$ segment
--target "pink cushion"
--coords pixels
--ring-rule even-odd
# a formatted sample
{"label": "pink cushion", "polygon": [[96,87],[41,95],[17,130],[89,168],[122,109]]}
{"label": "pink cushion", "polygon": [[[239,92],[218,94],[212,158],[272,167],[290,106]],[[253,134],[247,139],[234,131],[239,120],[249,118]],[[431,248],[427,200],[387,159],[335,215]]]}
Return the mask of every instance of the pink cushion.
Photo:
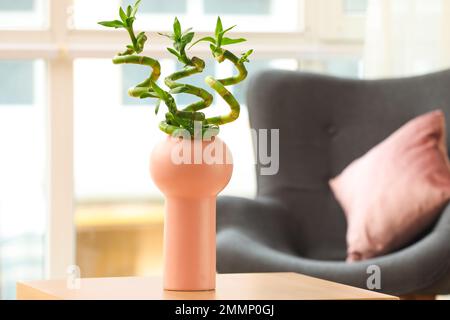
{"label": "pink cushion", "polygon": [[445,118],[441,111],[434,111],[418,117],[408,122],[384,141],[376,146],[363,156],[352,163],[337,177],[329,181],[330,185],[346,216],[348,225],[347,236],[347,261],[363,260],[391,252],[407,244],[433,223],[450,197],[450,167],[446,147]]}

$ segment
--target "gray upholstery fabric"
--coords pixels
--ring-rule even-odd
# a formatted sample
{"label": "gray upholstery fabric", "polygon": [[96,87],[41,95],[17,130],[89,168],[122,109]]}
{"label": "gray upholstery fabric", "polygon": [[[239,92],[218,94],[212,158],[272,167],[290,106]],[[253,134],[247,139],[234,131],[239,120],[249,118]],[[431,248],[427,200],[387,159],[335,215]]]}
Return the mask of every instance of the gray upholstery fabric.
{"label": "gray upholstery fabric", "polygon": [[273,176],[257,175],[258,193],[256,200],[227,197],[219,198],[217,210],[218,216],[218,234],[217,243],[218,273],[293,271],[359,287],[366,288],[368,266],[376,263],[381,269],[381,291],[393,294],[450,294],[450,207],[446,208],[435,226],[408,246],[391,254],[366,261],[350,264],[344,262],[346,255],[346,223],[345,218],[328,185],[328,180],[338,174],[353,160],[362,155],[409,120],[421,114],[438,108],[444,111],[450,129],[450,70],[413,78],[367,81],[343,79],[319,75],[284,71],[266,71],[255,76],[249,84],[248,98],[251,126],[256,129],[280,128],[280,172]]}

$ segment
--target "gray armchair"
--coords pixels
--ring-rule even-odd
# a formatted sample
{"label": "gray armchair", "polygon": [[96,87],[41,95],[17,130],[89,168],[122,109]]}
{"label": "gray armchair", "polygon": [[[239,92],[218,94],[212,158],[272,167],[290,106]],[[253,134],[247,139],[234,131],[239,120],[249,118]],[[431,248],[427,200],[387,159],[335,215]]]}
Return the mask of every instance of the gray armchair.
{"label": "gray armchair", "polygon": [[219,197],[217,209],[217,265],[219,273],[258,272],[296,272],[359,287],[366,288],[368,265],[378,265],[381,270],[381,292],[399,295],[433,295],[450,293],[450,206],[444,210],[439,220],[432,228],[409,245],[396,252],[369,260],[351,264],[345,263],[346,253],[346,220],[328,185],[328,180],[339,173],[353,160],[362,155],[413,117],[438,108],[444,111],[450,129],[450,70],[413,78],[371,81],[351,80],[297,72],[267,71],[256,75],[249,84],[248,98],[251,126],[256,129],[280,128],[280,169],[278,174],[273,176],[257,176],[258,191],[256,200],[228,197]]}

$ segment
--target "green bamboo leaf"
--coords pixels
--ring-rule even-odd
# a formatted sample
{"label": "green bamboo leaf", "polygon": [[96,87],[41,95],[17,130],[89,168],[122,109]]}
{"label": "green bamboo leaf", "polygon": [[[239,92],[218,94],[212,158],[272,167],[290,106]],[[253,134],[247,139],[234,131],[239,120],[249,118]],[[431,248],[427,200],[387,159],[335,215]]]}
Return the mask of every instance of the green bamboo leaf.
{"label": "green bamboo leaf", "polygon": [[98,22],[98,24],[107,27],[120,28],[124,28],[125,26],[123,22],[118,20],[113,20],[115,21],[104,21]]}
{"label": "green bamboo leaf", "polygon": [[222,39],[222,45],[228,45],[240,43],[247,41],[247,40],[243,38],[233,39],[225,37],[225,38]]}
{"label": "green bamboo leaf", "polygon": [[216,40],[212,37],[209,36],[202,38],[196,41],[192,44],[191,45],[189,48],[189,49],[192,48],[192,47],[200,42],[209,42],[215,44]]}
{"label": "green bamboo leaf", "polygon": [[173,40],[173,35],[168,33],[162,33],[158,32],[159,35],[166,37]]}
{"label": "green bamboo leaf", "polygon": [[189,28],[185,30],[182,34],[185,35],[190,32],[193,28]]}
{"label": "green bamboo leaf", "polygon": [[177,17],[176,16],[174,22],[173,26],[175,38],[181,38],[181,25]]}
{"label": "green bamboo leaf", "polygon": [[132,11],[130,15],[131,17],[135,17],[136,14],[138,10],[141,0],[137,0],[133,7]]}
{"label": "green bamboo leaf", "polygon": [[233,25],[233,26],[228,28],[225,30],[224,30],[220,33],[222,36],[226,33],[235,28],[237,25]]}
{"label": "green bamboo leaf", "polygon": [[219,33],[219,35],[217,37],[217,46],[220,48],[223,44],[222,42],[224,34],[229,31],[235,27],[237,26],[235,25]]}
{"label": "green bamboo leaf", "polygon": [[140,32],[142,33],[139,33],[137,37],[136,37],[140,52],[137,53],[141,53],[144,48],[145,44],[148,39],[146,35],[145,36],[145,32]]}
{"label": "green bamboo leaf", "polygon": [[166,92],[155,83],[157,82],[151,81],[151,86],[157,96],[162,100],[166,101],[166,100],[168,97],[168,93]]}
{"label": "green bamboo leaf", "polygon": [[248,51],[247,52],[242,54],[241,58],[239,59],[239,63],[242,63],[249,62],[249,61],[248,57],[253,53],[253,49],[252,49]]}
{"label": "green bamboo leaf", "polygon": [[157,115],[159,111],[161,103],[161,99],[158,99],[155,105],[155,115]]}
{"label": "green bamboo leaf", "polygon": [[123,22],[125,23],[128,17],[126,13],[124,11],[122,7],[120,7],[119,12],[120,17]]}
{"label": "green bamboo leaf", "polygon": [[218,37],[221,32],[223,31],[223,27],[222,22],[220,16],[217,19],[217,20],[215,32],[216,37]]}
{"label": "green bamboo leaf", "polygon": [[182,37],[181,43],[182,42],[184,46],[191,42],[193,38],[195,33],[194,32],[190,32],[188,33]]}
{"label": "green bamboo leaf", "polygon": [[126,26],[131,27],[133,24],[135,20],[135,18],[133,17],[128,17],[126,20]]}
{"label": "green bamboo leaf", "polygon": [[173,45],[175,49],[176,50],[180,52],[182,47],[182,45],[180,41],[175,41],[173,44]]}
{"label": "green bamboo leaf", "polygon": [[181,58],[180,54],[175,50],[171,48],[167,48],[167,49],[170,53],[174,55],[179,59]]}

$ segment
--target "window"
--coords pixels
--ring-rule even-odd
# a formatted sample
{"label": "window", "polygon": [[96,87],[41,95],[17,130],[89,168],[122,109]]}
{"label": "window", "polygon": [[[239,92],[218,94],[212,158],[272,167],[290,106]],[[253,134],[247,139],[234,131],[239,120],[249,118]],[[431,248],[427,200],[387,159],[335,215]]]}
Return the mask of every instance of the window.
{"label": "window", "polygon": [[0,106],[11,105],[26,105],[31,106],[34,101],[34,72],[35,66],[33,61],[13,61],[0,61],[0,75],[7,75],[0,78]]}
{"label": "window", "polygon": [[[144,1],[141,6],[141,13],[147,13],[170,14],[183,14],[187,12],[188,4],[188,0],[173,0],[169,1],[155,0],[151,0],[147,1]],[[130,0],[123,0],[122,2],[124,6],[132,5],[136,1]]]}
{"label": "window", "polygon": [[[148,76],[148,70],[134,66],[115,67],[110,60],[88,59],[80,59],[75,61],[75,161],[76,193],[78,201],[85,202],[94,199],[137,198],[157,198],[161,195],[148,176],[148,158],[154,144],[162,137],[161,133],[155,134],[158,123],[164,116],[163,108],[158,120],[154,113],[154,100],[148,99],[142,100],[128,98],[126,94],[128,88],[140,82]],[[253,151],[249,134],[247,139],[240,138],[247,131],[248,119],[245,103],[245,86],[236,86],[235,96],[242,102],[242,118],[230,125],[222,127],[222,134],[227,136],[234,154],[241,154],[235,160],[235,171],[243,174],[234,174],[231,182],[224,193],[250,197],[254,196],[256,189],[253,166]],[[235,72],[231,64],[217,64],[209,60],[204,74],[192,76],[194,83],[210,91],[212,90],[202,81],[208,73],[218,78],[228,76]],[[290,69],[297,69],[297,61],[290,59],[280,60],[256,60],[249,64],[249,72],[252,73],[269,68]],[[227,112],[228,108],[219,96],[215,96],[215,106],[207,111],[208,115]],[[162,60],[162,66],[165,73],[162,77],[174,71],[176,66],[181,66],[173,60]],[[182,106],[197,100],[194,96],[179,95],[178,101]],[[95,69],[96,73],[91,72]]]}
{"label": "window", "polygon": [[322,40],[344,41],[342,40],[361,41],[364,39],[365,31],[365,15],[368,5],[368,0],[317,0],[317,3],[320,14],[318,29]]}
{"label": "window", "polygon": [[47,6],[47,2],[44,0],[16,0],[12,1],[0,1],[0,29],[12,29],[45,28],[45,15]]}
{"label": "window", "polygon": [[[74,66],[75,110],[75,125],[74,129],[75,137],[75,194],[77,202],[83,202],[101,199],[141,199],[148,198],[159,199],[160,195],[156,187],[152,185],[148,172],[148,161],[152,146],[164,136],[158,132],[158,120],[154,113],[151,100],[145,99],[145,104],[131,107],[122,105],[123,88],[121,84],[121,68],[112,64],[110,59],[77,59]],[[97,73],[91,73],[94,68]]]}
{"label": "window", "polygon": [[[194,27],[198,31],[209,30],[219,14],[223,17],[225,24],[227,20],[239,25],[239,31],[297,31],[301,28],[303,20],[298,14],[300,6],[298,5],[304,0],[248,0],[244,1],[192,0],[152,0],[143,2],[140,18],[136,22],[138,29],[155,30],[170,30],[172,25],[172,18],[166,15],[177,15],[184,24]],[[97,25],[97,21],[108,19],[116,13],[119,2],[115,1],[85,0],[74,0],[74,27],[78,29],[100,29],[101,27]],[[127,0],[121,3],[127,5],[135,1]]]}
{"label": "window", "polygon": [[[127,89],[146,77],[148,70],[136,66],[118,66],[111,63],[111,57],[124,48],[126,36],[121,30],[111,31],[96,25],[99,20],[110,19],[118,14],[117,6],[121,3],[126,5],[135,0],[15,0],[15,1],[0,1],[0,74],[9,76],[0,78],[0,283],[2,298],[14,298],[14,281],[21,280],[23,275],[65,277],[67,266],[77,263],[82,267],[82,276],[132,275],[158,270],[157,264],[149,261],[160,259],[159,249],[148,250],[147,244],[151,242],[160,246],[161,223],[162,224],[161,195],[148,177],[148,160],[153,144],[165,135],[156,128],[164,113],[155,116],[152,101],[131,99],[126,94]],[[217,14],[223,17],[224,25],[238,24],[236,36],[247,37],[249,43],[236,45],[235,50],[240,53],[249,47],[256,49],[249,65],[250,75],[268,68],[306,70],[357,78],[361,73],[362,36],[364,32],[364,0],[142,0],[142,11],[137,21],[137,29],[147,30],[150,39],[147,53],[161,59],[163,73],[162,78],[180,66],[165,51],[171,42],[155,32],[171,30],[173,16],[178,16],[185,27],[194,27],[199,38],[214,26]],[[236,122],[221,128],[221,135],[228,142],[236,160],[233,178],[224,194],[252,197],[256,188],[252,146],[246,104],[246,83],[232,88],[233,92],[242,103],[242,117]],[[136,247],[146,247],[144,261],[133,268],[116,264],[114,253],[133,254],[127,242],[121,248],[124,239],[140,239],[141,235],[129,230],[150,223],[144,234],[156,236],[143,245],[139,242]],[[200,45],[191,51],[207,62],[207,73],[218,77],[230,76],[234,71],[232,64],[218,64],[212,59],[207,45]],[[207,112],[221,113],[228,110],[220,97],[216,97],[214,107]],[[180,94],[178,101],[182,105],[190,103],[192,97]],[[192,76],[195,85],[207,86],[203,83],[203,76]],[[112,243],[116,246],[113,251],[101,250],[98,247]],[[107,229],[119,241],[104,238]],[[96,233],[97,228],[113,225],[115,227],[102,229],[104,233]],[[94,264],[106,261],[108,266],[100,267]],[[117,235],[118,229],[126,228],[126,233]]]}
{"label": "window", "polygon": [[[248,64],[247,68],[250,75],[253,75],[261,71],[269,69],[292,70],[298,70],[298,62],[294,59],[258,59],[260,60],[255,60]],[[238,101],[242,101],[245,104],[247,100],[246,94],[248,82],[244,82],[232,88],[233,93]]]}
{"label": "window", "polygon": [[347,78],[362,78],[363,69],[361,59],[350,58],[334,57],[329,59],[306,59],[301,61],[301,65],[300,69],[305,71],[328,74],[330,75]]}
{"label": "window", "polygon": [[[123,105],[150,105],[154,104],[154,100],[145,99],[143,100],[132,98],[128,96],[127,92],[129,88],[134,86],[148,77],[148,69],[133,65],[121,65],[122,79],[122,87],[121,91],[122,101]],[[180,82],[188,81],[190,83],[196,86],[202,87],[208,90],[210,89],[204,82],[204,77],[209,74],[214,76],[216,67],[214,61],[208,59],[203,73],[199,74],[193,75],[185,79],[181,79]],[[171,59],[162,59],[160,62],[162,66],[162,74],[159,81],[160,85],[164,82],[164,78],[176,70],[180,70],[184,67],[178,62]],[[175,96],[177,103],[181,106],[194,102],[197,99],[191,95],[181,94],[176,96]]]}
{"label": "window", "polygon": [[47,216],[46,183],[47,144],[46,139],[46,116],[44,92],[45,64],[42,60],[0,60],[0,73],[3,77],[0,81],[0,285],[0,298],[14,298],[16,281],[42,278],[44,274],[45,240]]}
{"label": "window", "polygon": [[20,0],[18,1],[12,1],[6,2],[4,1],[0,3],[0,10],[3,11],[32,11],[34,7],[35,4],[33,0]]}
{"label": "window", "polygon": [[226,14],[249,15],[269,15],[272,11],[272,5],[276,5],[273,1],[267,0],[248,0],[244,1],[238,0],[230,0],[225,2],[220,0],[205,0],[204,5],[205,13],[218,15],[219,14]]}
{"label": "window", "polygon": [[[210,75],[216,78],[220,78],[222,76],[220,72],[220,66],[216,64],[213,59],[206,59],[204,72],[200,74],[196,74],[191,76],[187,78],[182,79],[178,82],[188,82],[193,85],[205,89],[214,93],[208,85],[204,82],[205,76]],[[185,94],[181,94],[176,96],[177,103],[181,106],[186,106],[191,103],[198,101],[198,98],[194,96]],[[184,66],[178,62],[175,64],[176,70],[181,70]],[[215,96],[215,103],[217,103],[218,96]]]}
{"label": "window", "polygon": [[368,5],[368,0],[345,0],[344,3],[344,10],[346,14],[363,14],[366,12]]}

